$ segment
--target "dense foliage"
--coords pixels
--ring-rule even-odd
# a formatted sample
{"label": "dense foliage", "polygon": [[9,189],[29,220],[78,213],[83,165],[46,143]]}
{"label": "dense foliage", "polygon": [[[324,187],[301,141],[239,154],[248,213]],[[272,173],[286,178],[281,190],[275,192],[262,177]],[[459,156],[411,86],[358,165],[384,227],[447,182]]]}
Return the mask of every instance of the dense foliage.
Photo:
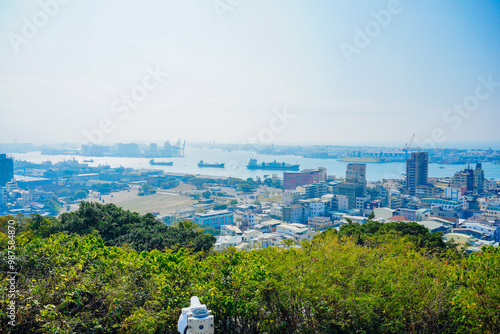
{"label": "dense foliage", "polygon": [[[198,230],[195,225],[187,221],[180,222],[174,226],[168,227],[161,221],[151,214],[147,214],[142,216],[137,213],[123,210],[113,204],[81,203],[78,211],[61,214],[60,218],[48,221],[42,217],[36,216],[21,228],[27,230],[31,229],[42,236],[46,236],[60,232],[75,233],[81,235],[91,234],[96,230],[106,246],[118,246],[127,245],[138,251],[163,250],[167,248],[175,250],[183,247],[197,252],[209,250],[215,242],[215,238]],[[42,234],[40,234],[40,226],[45,226]]]}
{"label": "dense foliage", "polygon": [[[222,253],[193,252],[183,248],[161,251],[138,252],[130,247],[108,246],[98,234],[87,234],[83,223],[95,221],[95,207],[83,206],[82,211],[64,218],[66,224],[72,222],[81,235],[64,233],[46,234],[57,222],[46,220],[19,220],[16,255],[18,272],[16,304],[17,308],[16,327],[8,327],[5,312],[9,298],[0,300],[1,328],[9,328],[15,333],[177,333],[176,327],[181,308],[188,306],[190,297],[195,294],[212,310],[216,321],[216,333],[497,333],[500,326],[500,249],[484,248],[482,252],[467,257],[451,248],[437,254],[415,243],[411,233],[400,232],[398,227],[348,235],[345,230],[338,234],[333,230],[329,230],[302,244],[302,248],[269,248],[244,252],[232,249]],[[7,272],[7,235],[0,234],[0,271]],[[0,287],[3,296],[7,289],[7,281],[2,278]],[[115,208],[108,206],[106,211],[111,222]],[[6,218],[1,221],[5,233]],[[354,223],[350,230],[361,228]]]}
{"label": "dense foliage", "polygon": [[399,222],[383,223],[375,221],[370,221],[364,224],[347,224],[342,226],[340,230],[340,236],[357,237],[358,244],[363,245],[367,239],[377,236],[384,235],[388,233],[396,232],[400,235],[407,236],[407,239],[411,241],[420,248],[429,250],[430,251],[438,251],[457,247],[456,245],[451,243],[445,243],[442,237],[443,236],[442,232],[432,233],[425,227],[415,222],[407,223]]}

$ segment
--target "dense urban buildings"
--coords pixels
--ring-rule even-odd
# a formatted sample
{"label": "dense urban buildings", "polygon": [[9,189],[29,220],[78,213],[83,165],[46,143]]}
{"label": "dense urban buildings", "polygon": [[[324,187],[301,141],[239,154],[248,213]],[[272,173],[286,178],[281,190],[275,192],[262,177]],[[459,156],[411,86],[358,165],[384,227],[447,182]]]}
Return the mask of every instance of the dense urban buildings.
{"label": "dense urban buildings", "polygon": [[[414,221],[433,231],[444,231],[450,238],[467,239],[470,245],[486,245],[498,239],[500,228],[500,183],[494,179],[486,179],[482,164],[476,162],[474,170],[468,166],[463,170],[440,177],[428,177],[428,157],[426,152],[417,152],[407,161],[408,177],[367,181],[367,169],[373,165],[355,162],[346,164],[345,177],[328,176],[325,168],[309,169],[299,173],[274,174],[263,178],[244,179],[221,177],[208,178],[202,175],[189,175],[156,169],[116,167],[91,163],[80,163],[75,159],[56,162],[32,163],[18,160],[12,172],[13,160],[1,155],[4,167],[9,171],[0,190],[0,209],[2,214],[26,214],[56,215],[63,211],[74,210],[81,199],[113,204],[118,197],[133,199],[134,196],[146,196],[138,199],[143,205],[151,205],[149,211],[170,225],[181,219],[189,219],[210,233],[226,235],[217,239],[214,249],[221,250],[231,246],[246,250],[258,247],[278,246],[290,238],[300,241],[328,227],[337,228],[349,222],[366,223],[370,218],[383,222]],[[164,144],[141,146],[141,154],[163,154]],[[114,145],[123,154],[134,154],[136,145]],[[160,196],[183,204],[173,204],[168,212]],[[16,179],[11,180],[15,171]]]}

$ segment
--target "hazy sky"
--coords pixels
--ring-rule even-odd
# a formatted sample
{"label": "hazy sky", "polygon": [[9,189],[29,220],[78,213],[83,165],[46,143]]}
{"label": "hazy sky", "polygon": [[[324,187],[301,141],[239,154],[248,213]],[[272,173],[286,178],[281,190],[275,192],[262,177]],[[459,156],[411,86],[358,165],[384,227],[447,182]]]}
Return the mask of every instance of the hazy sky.
{"label": "hazy sky", "polygon": [[418,143],[425,142],[433,146],[457,146],[467,142],[489,142],[500,149],[500,1],[430,0],[373,1],[359,0],[197,0],[193,1],[153,0],[40,0],[1,0],[0,8],[0,142],[83,142],[90,138],[97,142],[165,141],[180,138],[195,141],[324,144],[393,144],[402,147],[415,132]]}

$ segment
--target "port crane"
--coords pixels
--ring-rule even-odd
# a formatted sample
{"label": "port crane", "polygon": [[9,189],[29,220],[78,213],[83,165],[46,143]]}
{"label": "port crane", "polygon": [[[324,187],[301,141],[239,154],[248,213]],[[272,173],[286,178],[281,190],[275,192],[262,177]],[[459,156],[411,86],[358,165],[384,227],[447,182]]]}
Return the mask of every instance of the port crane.
{"label": "port crane", "polygon": [[184,156],[184,153],[186,142],[185,138],[183,143],[181,138],[179,138],[175,146],[176,146],[179,152],[179,156]]}
{"label": "port crane", "polygon": [[405,144],[404,149],[403,147],[403,152],[404,150],[406,154],[405,158],[408,159],[408,151],[410,148],[413,141],[415,137],[415,133],[414,133],[411,138],[409,142]]}

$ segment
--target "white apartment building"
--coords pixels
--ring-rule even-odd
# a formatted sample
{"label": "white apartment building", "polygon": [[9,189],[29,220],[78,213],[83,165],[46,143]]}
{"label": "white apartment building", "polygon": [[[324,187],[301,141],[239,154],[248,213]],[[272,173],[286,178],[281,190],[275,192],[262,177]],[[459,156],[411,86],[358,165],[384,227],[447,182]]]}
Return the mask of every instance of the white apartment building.
{"label": "white apartment building", "polygon": [[306,239],[311,240],[314,233],[305,225],[303,224],[294,223],[290,223],[292,224],[281,224],[277,226],[276,231],[277,233],[281,233],[286,234],[292,236],[297,240],[301,240]]}
{"label": "white apartment building", "polygon": [[253,227],[256,223],[256,215],[252,213],[244,213],[242,216],[242,223],[243,225]]}
{"label": "white apartment building", "polygon": [[489,217],[500,218],[500,206],[496,207],[494,206],[490,206],[484,211],[484,215]]}
{"label": "white apartment building", "polygon": [[282,216],[282,206],[279,205],[275,205],[270,208],[270,215],[272,216],[276,216],[281,218]]}
{"label": "white apartment building", "polygon": [[231,246],[235,247],[241,244],[242,242],[242,237],[240,236],[219,236],[217,237],[216,238],[216,242],[213,247],[215,251],[226,249],[226,248]]}
{"label": "white apartment building", "polygon": [[309,217],[308,220],[308,227],[313,228],[324,228],[333,226],[331,219],[328,217]]}
{"label": "white apartment building", "polygon": [[463,196],[462,195],[461,189],[457,188],[446,187],[445,189],[444,196],[445,198],[457,201],[462,201]]}
{"label": "white apartment building", "polygon": [[298,203],[298,202],[302,197],[302,195],[300,191],[294,190],[285,190],[282,196],[282,200],[285,205],[289,205]]}
{"label": "white apartment building", "polygon": [[241,230],[237,226],[233,225],[221,225],[220,230],[221,228],[221,235],[229,235],[227,236],[241,235],[243,234]]}

